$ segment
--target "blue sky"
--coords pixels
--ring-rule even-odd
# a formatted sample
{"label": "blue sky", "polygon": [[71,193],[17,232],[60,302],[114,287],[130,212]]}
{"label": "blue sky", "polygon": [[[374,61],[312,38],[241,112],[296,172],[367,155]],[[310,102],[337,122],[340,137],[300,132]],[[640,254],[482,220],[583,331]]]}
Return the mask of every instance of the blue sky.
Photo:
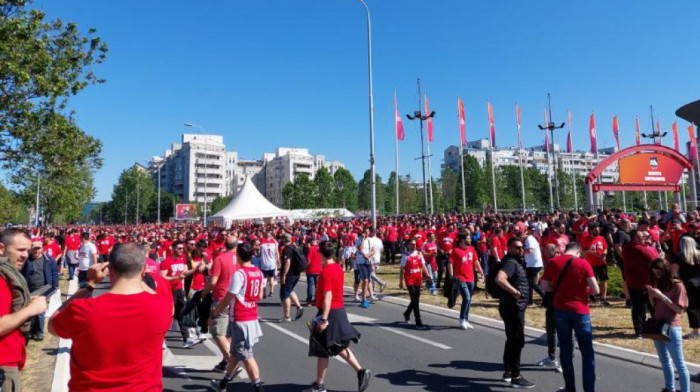
{"label": "blue sky", "polygon": [[[96,174],[97,201],[108,200],[120,172],[135,162],[145,162],[179,140],[185,122],[197,123],[212,133],[223,133],[227,147],[245,158],[257,158],[279,146],[307,147],[313,153],[344,162],[357,179],[368,167],[368,131],[366,23],[363,7],[356,0],[144,1],[44,0],[29,5],[44,10],[49,16],[77,22],[83,31],[93,26],[109,46],[108,60],[95,71],[108,82],[91,87],[69,101],[83,130],[103,140],[104,167]],[[618,114],[623,145],[634,144],[634,117],[639,114],[643,131],[650,129],[649,107],[651,103],[665,131],[678,119],[681,143],[687,141],[686,123],[673,115],[678,106],[700,98],[699,55],[695,16],[700,13],[699,1],[607,1],[567,2],[563,1],[367,0],[372,12],[376,149],[377,171],[385,180],[394,168],[393,90],[397,89],[400,113],[410,113],[417,107],[416,77],[420,77],[432,109],[436,110],[433,173],[438,176],[444,148],[458,142],[457,96],[464,100],[469,141],[488,136],[487,101],[493,103],[498,146],[516,145],[515,102],[521,105],[524,146],[543,143],[543,134],[535,126],[542,121],[547,92],[552,93],[555,122],[565,121],[567,107],[573,112],[574,148],[588,150],[587,123],[591,111],[596,114],[600,147],[613,146],[612,117]],[[420,177],[418,124],[404,120],[407,137],[400,145],[400,173]],[[565,132],[554,139],[564,146]],[[671,145],[670,132],[663,144]]]}

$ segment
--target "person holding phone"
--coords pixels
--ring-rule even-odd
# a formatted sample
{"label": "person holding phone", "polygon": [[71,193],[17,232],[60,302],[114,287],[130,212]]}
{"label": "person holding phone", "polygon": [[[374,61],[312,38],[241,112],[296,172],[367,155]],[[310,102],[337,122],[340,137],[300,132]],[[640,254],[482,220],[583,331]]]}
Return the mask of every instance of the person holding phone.
{"label": "person holding phone", "polygon": [[[54,290],[58,288],[58,266],[55,260],[50,256],[44,253],[43,248],[43,243],[40,241],[31,242],[31,248],[28,260],[24,265],[21,272],[27,282],[29,291],[33,292],[45,286],[49,286]],[[32,319],[32,326],[27,337],[37,341],[43,341],[44,323],[44,312]]]}

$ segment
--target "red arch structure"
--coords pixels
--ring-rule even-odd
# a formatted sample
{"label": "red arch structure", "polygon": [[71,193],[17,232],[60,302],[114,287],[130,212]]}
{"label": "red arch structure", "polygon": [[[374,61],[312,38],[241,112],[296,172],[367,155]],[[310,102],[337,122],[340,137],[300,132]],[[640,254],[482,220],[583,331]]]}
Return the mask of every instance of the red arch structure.
{"label": "red arch structure", "polygon": [[[691,203],[696,207],[696,194],[694,170],[692,162],[681,153],[671,148],[662,145],[652,144],[644,144],[630,147],[616,152],[600,162],[589,172],[585,179],[587,204],[590,210],[594,210],[597,206],[597,192],[602,191],[672,191],[677,193],[681,190],[678,181],[671,182],[658,179],[666,177],[660,177],[652,181],[645,181],[644,170],[649,170],[648,166],[642,165],[638,168],[634,167],[631,174],[629,166],[625,175],[632,178],[640,178],[640,180],[631,182],[629,180],[624,183],[595,183],[605,169],[623,159],[636,155],[642,158],[650,157],[655,160],[663,160],[670,164],[677,175],[679,170],[690,170]],[[650,169],[653,170],[666,170],[666,168]]]}

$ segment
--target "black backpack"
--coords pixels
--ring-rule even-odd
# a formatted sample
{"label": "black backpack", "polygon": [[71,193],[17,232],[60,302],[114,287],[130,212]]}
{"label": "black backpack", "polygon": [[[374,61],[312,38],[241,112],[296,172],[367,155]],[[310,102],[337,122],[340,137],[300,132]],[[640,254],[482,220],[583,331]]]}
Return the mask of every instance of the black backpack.
{"label": "black backpack", "polygon": [[486,275],[485,285],[487,293],[494,299],[500,299],[505,292],[496,282],[496,277],[498,273],[501,269],[503,265],[503,261],[499,262],[489,260],[489,269],[487,277]]}
{"label": "black backpack", "polygon": [[307,269],[309,262],[305,255],[299,250],[297,246],[293,245],[288,245],[291,246],[292,252],[291,263],[290,268],[296,275],[300,275]]}

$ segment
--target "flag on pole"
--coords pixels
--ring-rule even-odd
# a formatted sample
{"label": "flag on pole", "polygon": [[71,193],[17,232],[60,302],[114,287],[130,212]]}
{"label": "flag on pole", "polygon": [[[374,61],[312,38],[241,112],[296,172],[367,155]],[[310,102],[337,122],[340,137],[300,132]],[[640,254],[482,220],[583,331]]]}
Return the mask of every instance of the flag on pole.
{"label": "flag on pole", "polygon": [[[428,117],[427,122],[427,139],[428,143],[433,142],[434,136],[433,122],[433,118],[432,117]],[[428,102],[427,95],[425,95],[425,115],[428,116],[430,115],[429,106]]]}
{"label": "flag on pole", "polygon": [[662,144],[661,139],[661,133],[660,122],[661,121],[657,120],[657,130],[658,138],[656,139],[656,143],[657,145],[661,145]]}
{"label": "flag on pole", "polygon": [[591,152],[595,154],[598,150],[597,145],[597,135],[595,127],[595,120],[594,113],[592,113],[590,117],[589,128],[589,132],[591,147]]}
{"label": "flag on pole", "polygon": [[674,121],[672,125],[673,136],[674,148],[677,152],[678,151],[680,150],[679,145],[679,138],[678,133],[677,122]]}
{"label": "flag on pole", "polygon": [[568,121],[569,129],[568,127],[567,146],[567,150],[568,154],[573,152],[572,138],[572,130],[571,132],[572,126],[572,118],[571,113],[572,112],[568,111]]}
{"label": "flag on pole", "polygon": [[460,133],[460,140],[461,146],[465,146],[467,144],[466,135],[466,131],[464,107],[463,102],[458,97],[458,111],[459,115]]}
{"label": "flag on pole", "polygon": [[636,145],[638,146],[641,144],[640,139],[640,133],[639,120],[638,116],[636,116],[635,123],[635,127]]}
{"label": "flag on pole", "polygon": [[495,125],[493,115],[492,106],[490,102],[488,104],[489,126],[491,143],[491,148],[495,148],[496,144],[495,127]]}
{"label": "flag on pole", "polygon": [[395,120],[396,136],[396,140],[404,140],[405,136],[404,128],[402,122],[397,106],[396,91],[394,97]]}
{"label": "flag on pole", "polygon": [[521,129],[521,117],[520,108],[516,103],[516,114],[517,126],[518,144],[519,150],[522,150]]}
{"label": "flag on pole", "polygon": [[620,149],[619,130],[618,120],[617,116],[614,116],[613,119],[613,131],[617,146],[618,152]]}
{"label": "flag on pole", "polygon": [[689,145],[689,157],[692,162],[695,162],[697,159],[697,146],[693,124],[692,124],[688,126],[688,131],[690,140]]}

